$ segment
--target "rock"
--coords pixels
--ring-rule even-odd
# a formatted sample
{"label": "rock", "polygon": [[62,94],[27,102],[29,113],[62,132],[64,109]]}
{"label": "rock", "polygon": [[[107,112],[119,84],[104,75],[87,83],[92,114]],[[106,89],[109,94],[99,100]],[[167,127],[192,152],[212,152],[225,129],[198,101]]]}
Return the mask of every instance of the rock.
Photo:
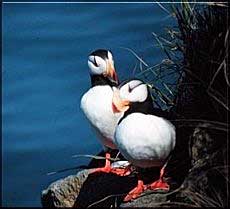
{"label": "rock", "polygon": [[226,149],[224,146],[223,140],[226,139],[225,133],[221,132],[214,131],[207,128],[196,128],[190,138],[190,147],[191,167],[181,187],[181,189],[176,196],[176,200],[180,199],[180,201],[187,202],[199,207],[222,207],[227,204],[228,199],[227,196],[227,180],[224,172],[227,168],[224,162],[225,162],[224,158]]}
{"label": "rock", "polygon": [[[63,179],[57,181],[53,183],[46,189],[42,191],[41,198],[41,202],[43,207],[69,207],[84,208],[93,205],[100,207],[109,207],[115,204],[120,204],[125,195],[134,187],[136,186],[137,180],[136,176],[132,175],[125,177],[120,177],[116,175],[112,174],[100,173],[90,174],[91,169],[86,169],[81,171],[74,175],[69,176]],[[89,168],[96,167],[102,167],[104,163],[104,160],[97,160],[93,159],[89,164]],[[96,156],[104,156],[105,152],[101,152]],[[115,157],[117,153],[111,152],[111,157]]]}
{"label": "rock", "polygon": [[53,183],[46,189],[42,193],[42,199],[41,197],[43,207],[74,207],[78,208],[97,207],[112,207],[120,206],[121,208],[138,207],[147,207],[156,206],[157,203],[166,202],[167,196],[163,193],[154,193],[150,191],[143,193],[140,197],[133,201],[126,203],[122,203],[123,199],[128,192],[136,186],[137,180],[135,176],[120,177],[116,175],[112,174],[101,173],[93,174],[89,174],[89,170],[86,169],[77,173],[76,175],[72,175],[65,178],[57,181]]}
{"label": "rock", "polygon": [[87,178],[90,170],[83,170],[74,175],[69,176],[64,179],[59,180],[53,183],[46,189],[42,191],[41,202],[43,207],[73,207],[74,204],[78,195],[83,184]]}
{"label": "rock", "polygon": [[[228,200],[226,194],[227,189],[225,175],[219,168],[223,168],[224,157],[225,155],[222,141],[225,137],[222,133],[218,133],[207,128],[196,128],[192,131],[188,132],[187,136],[190,137],[189,149],[191,164],[189,171],[185,171],[181,174],[184,166],[184,162],[181,167],[179,159],[187,159],[179,152],[178,157],[171,160],[166,168],[166,177],[169,176],[167,180],[171,186],[170,193],[164,193],[147,191],[138,198],[133,201],[125,203],[122,200],[128,192],[136,186],[137,180],[135,173],[129,176],[122,177],[112,174],[100,173],[90,174],[91,169],[86,169],[51,184],[47,189],[42,192],[42,207],[74,207],[78,208],[97,207],[118,207],[122,208],[139,207],[188,207],[207,206],[212,207],[216,206],[227,205]],[[148,184],[159,177],[159,170],[150,169],[150,170],[145,169],[144,171],[139,170],[139,176]],[[95,167],[103,166],[104,160],[92,160],[89,165]],[[215,188],[216,193],[210,189]],[[172,176],[178,176],[181,178],[175,178]],[[219,200],[215,197],[217,193]],[[98,155],[103,156],[103,152]],[[175,189],[179,189],[172,193]]]}
{"label": "rock", "polygon": [[[112,174],[100,173],[90,174],[91,169],[86,169],[81,171],[74,175],[69,176],[63,179],[57,181],[53,183],[46,189],[42,192],[41,202],[43,207],[74,207],[78,208],[95,207],[109,207],[113,206],[128,207],[134,206],[138,207],[143,205],[146,206],[150,204],[154,206],[154,202],[164,202],[166,198],[165,194],[155,193],[148,193],[148,192],[136,200],[131,202],[125,203],[121,203],[127,193],[135,187],[137,183],[137,178],[135,172],[128,176],[122,177]],[[140,169],[140,176],[144,181],[145,183],[149,183],[158,178],[159,176],[159,169],[146,169],[142,171]],[[103,166],[104,163],[103,160],[93,160],[89,163],[89,167],[94,167]],[[98,156],[103,156],[104,154],[102,151]]]}
{"label": "rock", "polygon": [[120,208],[129,208],[136,207],[141,208],[154,207],[159,206],[159,203],[165,203],[167,200],[167,195],[159,193],[149,193],[149,191],[143,193],[140,197],[130,202],[120,204]]}
{"label": "rock", "polygon": [[120,177],[116,175],[103,173],[91,174],[89,176],[89,170],[83,170],[76,174],[77,175],[72,175],[65,178],[57,181],[51,184],[47,189],[42,192],[42,207],[70,207],[83,208],[91,206],[89,205],[94,205],[98,207],[108,207],[115,204],[119,204],[126,194],[134,187],[136,183],[136,179],[134,176],[124,177]]}
{"label": "rock", "polygon": [[74,207],[81,208],[92,206],[97,207],[108,207],[112,206],[119,205],[126,194],[135,186],[137,181],[136,177],[132,176],[128,177],[120,177],[116,175],[112,174],[98,173],[99,174],[94,174],[89,176],[87,180],[84,184],[76,200]]}

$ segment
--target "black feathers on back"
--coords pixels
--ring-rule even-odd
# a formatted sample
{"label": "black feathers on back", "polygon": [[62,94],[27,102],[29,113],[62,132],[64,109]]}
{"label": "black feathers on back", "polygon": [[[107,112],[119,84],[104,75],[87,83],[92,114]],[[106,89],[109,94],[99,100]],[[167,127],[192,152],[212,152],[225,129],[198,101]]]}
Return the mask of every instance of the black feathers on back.
{"label": "black feathers on back", "polygon": [[91,86],[93,87],[99,85],[108,85],[112,87],[115,86],[117,86],[117,83],[112,81],[108,78],[103,76],[104,75],[90,75],[91,77]]}

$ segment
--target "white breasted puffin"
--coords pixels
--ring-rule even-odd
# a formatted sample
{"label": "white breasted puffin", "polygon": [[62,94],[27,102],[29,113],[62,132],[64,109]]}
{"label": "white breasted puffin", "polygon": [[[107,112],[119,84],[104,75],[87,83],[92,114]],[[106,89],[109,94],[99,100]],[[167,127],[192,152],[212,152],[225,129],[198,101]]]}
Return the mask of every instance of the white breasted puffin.
{"label": "white breasted puffin", "polygon": [[81,107],[86,117],[89,121],[93,128],[96,132],[102,144],[106,150],[106,162],[104,168],[97,168],[92,172],[98,172],[115,173],[118,175],[127,175],[130,173],[128,171],[124,171],[124,169],[119,169],[111,168],[110,158],[110,154],[107,150],[107,148],[116,149],[116,145],[114,143],[114,136],[115,128],[117,124],[123,113],[114,113],[112,107],[112,102],[113,92],[112,87],[117,86],[119,81],[115,70],[113,57],[111,52],[107,50],[102,49],[98,49],[90,54],[88,58],[88,64],[90,71],[91,83],[91,87],[83,96],[81,100]]}
{"label": "white breasted puffin", "polygon": [[176,141],[175,127],[167,120],[161,116],[161,111],[158,109],[153,107],[153,102],[147,85],[142,81],[138,79],[134,79],[123,84],[118,88],[114,88],[113,103],[113,108],[114,112],[124,112],[123,116],[120,120],[116,128],[115,135],[115,143],[123,156],[135,166],[142,168],[155,167],[161,168],[160,175],[160,179],[146,186],[140,178],[138,181],[138,185],[132,190],[129,193],[124,199],[124,201],[128,201],[137,197],[146,189],[150,189],[154,190],[158,189],[169,190],[169,186],[163,179],[165,164],[172,150],[174,149]]}

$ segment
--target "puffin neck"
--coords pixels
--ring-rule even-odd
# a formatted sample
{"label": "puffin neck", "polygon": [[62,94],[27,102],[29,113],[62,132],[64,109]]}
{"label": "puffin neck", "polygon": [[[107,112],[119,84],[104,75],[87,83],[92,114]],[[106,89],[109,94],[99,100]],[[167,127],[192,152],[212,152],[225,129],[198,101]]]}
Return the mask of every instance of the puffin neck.
{"label": "puffin neck", "polygon": [[105,77],[102,75],[90,75],[91,79],[91,85],[92,87],[102,85],[100,86],[107,85],[108,85],[112,87],[112,86],[116,86],[118,85],[114,82],[110,80],[106,77]]}
{"label": "puffin neck", "polygon": [[148,114],[152,114],[153,108],[153,104],[152,99],[149,93],[148,96],[146,100],[142,102],[137,102],[131,103],[130,107],[129,108],[124,114],[122,118],[120,120],[118,124],[120,124],[121,121],[127,116],[131,114],[136,112],[139,113]]}
{"label": "puffin neck", "polygon": [[118,124],[120,124],[123,119],[129,115],[133,113],[139,113],[153,115],[160,117],[162,117],[166,119],[170,119],[170,116],[168,112],[163,110],[159,108],[154,107],[154,105],[152,99],[150,95],[150,93],[148,93],[148,95],[147,99],[143,102],[136,102],[131,104],[129,109],[124,113],[123,117],[119,120]]}
{"label": "puffin neck", "polygon": [[127,115],[135,112],[138,112],[146,114],[150,114],[152,113],[153,105],[152,99],[149,93],[148,96],[146,100],[142,102],[135,102],[130,105],[130,107],[126,113]]}

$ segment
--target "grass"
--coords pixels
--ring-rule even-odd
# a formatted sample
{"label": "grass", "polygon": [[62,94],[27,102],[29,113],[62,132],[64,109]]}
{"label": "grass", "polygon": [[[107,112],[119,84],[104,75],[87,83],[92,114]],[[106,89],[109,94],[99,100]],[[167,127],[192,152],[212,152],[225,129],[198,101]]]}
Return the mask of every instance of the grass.
{"label": "grass", "polygon": [[[210,149],[215,156],[208,154],[206,155],[212,159],[204,161],[209,168],[207,174],[204,166],[194,177],[198,179],[192,179],[193,185],[186,188],[183,193],[191,203],[197,206],[204,207],[226,207],[228,203],[228,177],[226,171],[222,176],[218,175],[211,169],[214,165],[211,163],[215,163],[227,171],[229,164],[225,157],[215,154],[219,152],[222,154],[225,153],[225,149],[228,144],[227,133],[229,129],[227,116],[229,112],[228,99],[229,76],[228,73],[228,38],[229,32],[227,7],[218,5],[191,6],[187,3],[180,8],[172,8],[178,23],[179,33],[176,33],[176,41],[179,52],[184,56],[178,65],[179,68],[180,78],[177,83],[177,94],[175,98],[175,102],[174,111],[180,116],[179,119],[183,118],[185,124],[191,125],[190,120],[198,120],[198,125],[204,125],[203,129],[214,122],[205,133],[210,135],[210,140],[213,145]],[[208,144],[202,144],[202,153],[209,149]],[[205,183],[200,183],[205,180],[208,181],[208,187],[204,188]],[[218,178],[218,184],[214,183]]]}
{"label": "grass", "polygon": [[[166,58],[160,63],[150,66],[140,57],[137,59],[143,64],[136,76],[145,80],[152,90],[152,95],[155,105],[169,111],[174,113],[173,121],[177,125],[180,136],[177,144],[179,144],[177,152],[181,153],[175,161],[171,164],[185,166],[181,164],[181,160],[189,163],[191,155],[189,156],[182,154],[182,150],[189,149],[190,143],[194,129],[204,131],[206,135],[201,142],[201,152],[211,159],[206,159],[202,156],[197,161],[199,166],[200,159],[204,163],[204,167],[192,178],[193,185],[185,187],[180,194],[183,196],[178,203],[178,198],[175,199],[178,205],[201,207],[228,207],[228,185],[229,181],[228,172],[229,165],[228,158],[228,132],[229,128],[228,119],[229,108],[228,99],[229,79],[228,44],[229,36],[228,13],[228,5],[223,3],[209,3],[202,5],[183,3],[180,5],[171,4],[169,9],[158,2],[161,9],[177,20],[178,27],[167,28],[167,32],[162,36],[152,33],[157,47],[161,48],[165,54]],[[195,165],[192,163],[186,168],[191,170],[195,169]],[[208,182],[208,187],[204,188],[205,183],[201,184],[206,179]],[[188,170],[184,177],[188,177],[192,173]],[[213,144],[209,148],[209,143]]]}

